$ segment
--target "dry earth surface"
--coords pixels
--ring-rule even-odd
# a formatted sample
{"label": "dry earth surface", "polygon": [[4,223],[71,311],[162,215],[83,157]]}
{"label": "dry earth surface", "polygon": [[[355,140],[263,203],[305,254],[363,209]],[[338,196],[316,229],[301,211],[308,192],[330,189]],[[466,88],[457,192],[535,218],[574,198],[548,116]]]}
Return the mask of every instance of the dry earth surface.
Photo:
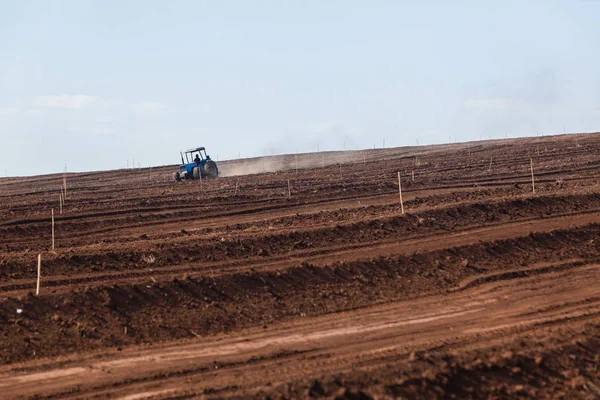
{"label": "dry earth surface", "polygon": [[[354,399],[387,398],[531,398],[599,399],[600,391],[600,133],[443,145],[268,157],[219,163],[224,177],[213,181],[175,183],[171,179],[174,166],[67,174],[67,196],[62,215],[58,203],[64,174],[0,179],[0,398],[321,398]],[[400,210],[396,172],[402,172],[405,215]],[[41,293],[35,296],[38,253],[42,255]],[[55,211],[56,249],[51,250],[51,208]],[[530,160],[534,164],[536,192],[532,194]]]}

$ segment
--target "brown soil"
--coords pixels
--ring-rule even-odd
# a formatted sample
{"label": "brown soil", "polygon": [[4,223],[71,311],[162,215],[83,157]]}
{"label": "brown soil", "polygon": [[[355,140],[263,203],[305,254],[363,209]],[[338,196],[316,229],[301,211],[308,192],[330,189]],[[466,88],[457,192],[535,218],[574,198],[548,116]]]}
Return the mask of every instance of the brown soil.
{"label": "brown soil", "polygon": [[[600,398],[600,177],[600,133],[425,147],[318,154],[300,155],[301,164],[313,167],[295,169],[295,156],[273,158],[288,170],[198,182],[173,183],[169,178],[173,167],[67,174],[68,195],[62,216],[57,211],[62,175],[0,179],[0,387],[3,397],[72,398],[318,397],[331,398]],[[401,216],[397,190],[397,170],[402,171],[405,214]],[[41,294],[35,297],[37,254],[42,254]],[[51,251],[50,209],[56,213],[56,248]],[[536,174],[536,194],[531,191],[529,161],[532,156]],[[223,163],[221,169],[235,171],[235,162]],[[264,160],[245,160],[248,169]]]}

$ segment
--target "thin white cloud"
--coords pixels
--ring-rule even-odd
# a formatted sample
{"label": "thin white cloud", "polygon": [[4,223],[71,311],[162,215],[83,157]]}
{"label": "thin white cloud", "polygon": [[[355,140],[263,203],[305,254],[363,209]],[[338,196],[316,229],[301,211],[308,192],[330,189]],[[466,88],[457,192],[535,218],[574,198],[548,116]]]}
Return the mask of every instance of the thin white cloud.
{"label": "thin white cloud", "polygon": [[98,101],[98,97],[94,96],[80,95],[72,95],[65,94],[61,95],[53,95],[37,96],[34,100],[34,107],[66,109],[83,109],[92,105]]}
{"label": "thin white cloud", "polygon": [[110,110],[125,109],[130,106],[126,102],[114,100],[105,99],[98,96],[86,95],[80,95],[62,94],[60,95],[46,95],[38,96],[33,99],[31,110],[39,112],[44,108],[51,109],[82,110],[82,109],[105,110]]}
{"label": "thin white cloud", "polygon": [[[96,96],[84,95],[75,95],[63,94],[61,95],[47,95],[35,97],[32,110],[51,109],[74,110],[89,110],[104,113],[100,118],[107,122],[116,120],[118,116],[106,114],[107,113],[125,112],[142,114],[147,115],[155,115],[171,108],[167,105],[159,102],[151,101],[144,101],[137,103],[131,103],[119,100],[107,99]],[[64,118],[68,120],[75,116],[72,114],[63,114],[61,115],[55,115],[54,118]]]}
{"label": "thin white cloud", "polygon": [[139,103],[130,105],[130,109],[134,112],[144,114],[154,114],[165,110],[169,107],[167,105],[156,102],[147,101]]}
{"label": "thin white cloud", "polygon": [[14,107],[8,107],[4,108],[0,108],[0,116],[9,116],[17,114],[19,111],[19,109]]}

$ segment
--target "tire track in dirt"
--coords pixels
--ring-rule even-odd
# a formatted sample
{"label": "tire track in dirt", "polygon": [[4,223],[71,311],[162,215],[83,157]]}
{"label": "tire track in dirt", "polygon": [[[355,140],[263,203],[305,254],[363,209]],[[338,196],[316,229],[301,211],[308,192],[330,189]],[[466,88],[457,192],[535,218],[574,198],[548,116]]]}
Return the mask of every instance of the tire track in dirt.
{"label": "tire track in dirt", "polygon": [[[43,372],[15,373],[5,367],[0,368],[0,386],[8,396],[16,390],[22,395],[50,395],[52,391],[58,392],[53,398],[87,395],[111,397],[148,393],[149,382],[160,384],[160,395],[173,396],[186,381],[183,394],[212,394],[219,397],[251,392],[277,385],[310,375],[317,376],[376,366],[381,356],[388,358],[395,354],[405,359],[414,351],[426,351],[442,343],[450,346],[468,342],[470,347],[486,345],[490,338],[505,341],[526,330],[537,329],[542,324],[564,323],[565,318],[593,318],[600,313],[600,301],[588,302],[584,310],[576,305],[599,293],[600,265],[586,265],[564,272],[552,272],[531,277],[495,280],[453,295],[452,300],[444,297],[444,303],[453,305],[439,307],[440,298],[426,298],[407,303],[391,303],[274,327],[266,332],[256,330],[237,335],[203,339],[148,350],[132,349],[121,354],[81,362],[73,361],[56,369],[47,363]],[[491,317],[499,328],[488,329]],[[76,392],[61,392],[61,388],[77,388]],[[447,329],[455,330],[454,337],[446,337]],[[539,310],[535,318],[531,318],[531,308]],[[279,361],[282,353],[287,362],[283,364]],[[523,301],[523,292],[528,292],[527,301]],[[236,378],[243,371],[243,382]],[[238,383],[237,388],[230,385],[235,379]],[[561,308],[547,308],[554,303]],[[188,370],[193,364],[195,371]]]}
{"label": "tire track in dirt", "polygon": [[[61,349],[89,349],[120,346],[145,341],[159,341],[235,330],[249,326],[260,326],[302,315],[319,315],[364,306],[376,301],[410,298],[437,291],[447,291],[468,277],[500,270],[511,270],[524,263],[530,264],[551,259],[557,260],[582,256],[587,260],[600,259],[594,240],[598,236],[599,226],[592,227],[532,235],[522,238],[434,251],[406,256],[340,263],[319,267],[308,264],[275,272],[263,271],[248,271],[219,276],[189,277],[179,280],[87,287],[82,290],[45,294],[39,297],[29,295],[19,299],[10,298],[0,301],[0,322],[6,324],[5,334],[8,339],[21,337],[15,332],[23,332],[27,340],[8,340],[0,344],[0,354],[12,362],[50,349],[48,356]],[[46,342],[62,343],[58,348],[47,347]],[[15,309],[25,310],[20,316],[14,316]]]}

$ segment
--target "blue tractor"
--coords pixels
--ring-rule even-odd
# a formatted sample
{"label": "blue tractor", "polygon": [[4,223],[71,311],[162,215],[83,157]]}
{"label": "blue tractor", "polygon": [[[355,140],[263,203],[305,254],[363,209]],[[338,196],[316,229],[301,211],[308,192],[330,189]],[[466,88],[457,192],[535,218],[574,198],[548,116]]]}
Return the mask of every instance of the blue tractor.
{"label": "blue tractor", "polygon": [[200,147],[193,149],[187,150],[180,152],[182,164],[179,166],[179,170],[174,173],[174,177],[175,181],[179,181],[183,179],[213,179],[218,177],[218,169],[216,163],[208,156],[204,147]]}

